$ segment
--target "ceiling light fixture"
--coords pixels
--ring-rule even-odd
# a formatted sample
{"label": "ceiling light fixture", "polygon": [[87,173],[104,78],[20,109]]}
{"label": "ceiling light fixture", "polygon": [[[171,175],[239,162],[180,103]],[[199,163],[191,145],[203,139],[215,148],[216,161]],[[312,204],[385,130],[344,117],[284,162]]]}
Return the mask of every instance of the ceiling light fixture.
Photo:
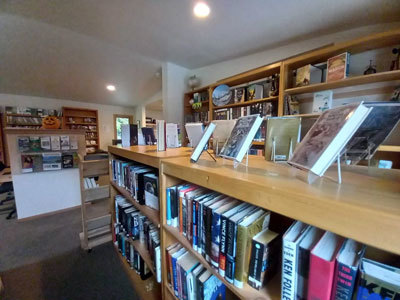
{"label": "ceiling light fixture", "polygon": [[114,85],[108,84],[110,85],[106,85],[107,90],[111,91],[115,91],[116,89],[115,85]]}
{"label": "ceiling light fixture", "polygon": [[210,7],[204,2],[198,2],[194,7],[193,11],[195,16],[199,18],[204,18],[208,16],[210,12]]}

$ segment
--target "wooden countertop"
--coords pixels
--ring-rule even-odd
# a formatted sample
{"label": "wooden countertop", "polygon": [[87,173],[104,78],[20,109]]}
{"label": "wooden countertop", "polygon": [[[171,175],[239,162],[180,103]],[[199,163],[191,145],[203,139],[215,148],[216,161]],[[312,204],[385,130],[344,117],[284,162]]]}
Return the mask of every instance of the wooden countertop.
{"label": "wooden countertop", "polygon": [[173,148],[167,148],[166,151],[157,151],[156,145],[138,146],[123,147],[119,145],[117,146],[109,146],[108,151],[113,154],[119,156],[142,163],[154,167],[159,168],[161,160],[166,159],[178,157],[189,157],[192,153],[192,148],[187,147]]}
{"label": "wooden countertop", "polygon": [[[187,157],[175,158],[163,161],[161,171],[165,174],[194,183],[286,216],[318,227],[394,253],[400,254],[400,241],[398,237],[400,230],[400,171],[369,168],[357,167],[352,171],[342,168],[342,181],[341,185],[327,178],[320,178],[312,184],[308,184],[305,179],[305,172],[284,164],[276,164],[266,161],[261,157],[249,156],[249,167],[241,165],[235,170],[231,161],[218,159],[216,163],[204,156],[196,163],[191,163]],[[335,177],[335,169],[329,169],[326,175]]]}

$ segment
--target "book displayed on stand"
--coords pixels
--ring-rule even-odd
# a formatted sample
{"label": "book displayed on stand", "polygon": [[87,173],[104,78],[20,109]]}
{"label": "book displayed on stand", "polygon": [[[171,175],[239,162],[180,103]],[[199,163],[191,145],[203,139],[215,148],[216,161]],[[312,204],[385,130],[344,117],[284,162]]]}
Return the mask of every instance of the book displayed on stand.
{"label": "book displayed on stand", "polygon": [[176,148],[180,147],[179,136],[179,128],[178,124],[172,123],[166,123],[165,130],[166,134],[166,147],[169,148]]}
{"label": "book displayed on stand", "polygon": [[191,147],[194,148],[198,145],[204,132],[204,127],[203,123],[187,123],[185,126],[186,131],[189,141]]}
{"label": "book displayed on stand", "polygon": [[331,82],[340,80],[344,79],[348,77],[349,69],[349,61],[350,53],[346,52],[339,55],[332,57],[327,60],[327,73],[326,82]]}
{"label": "book displayed on stand", "polygon": [[267,119],[267,130],[265,144],[265,159],[275,161],[284,161],[288,160],[291,154],[296,147],[298,142],[300,142],[301,124],[301,118],[285,117],[275,117]]}
{"label": "book displayed on stand", "polygon": [[333,92],[330,90],[326,91],[322,91],[314,93],[313,100],[312,114],[313,113],[320,113],[327,110],[332,108],[332,102]]}
{"label": "book displayed on stand", "polygon": [[239,118],[236,122],[235,126],[232,131],[230,136],[221,150],[219,155],[224,158],[231,159],[235,161],[235,163],[240,163],[250,147],[255,135],[263,120],[264,119],[257,114]]}
{"label": "book displayed on stand", "polygon": [[213,141],[213,148],[214,152],[218,155],[223,146],[230,136],[231,133],[236,123],[236,120],[215,120],[211,122],[216,125],[216,127],[212,135]]}
{"label": "book displayed on stand", "polygon": [[191,162],[197,162],[199,158],[203,152],[206,149],[208,142],[216,127],[217,126],[213,123],[210,123],[206,128],[199,142],[195,148],[190,158]]}
{"label": "book displayed on stand", "polygon": [[345,146],[360,126],[373,108],[369,108],[362,103],[350,104],[328,110],[322,113],[319,118],[295,150],[292,157],[288,162],[292,165],[310,171],[318,176],[322,176],[326,170],[338,157]]}
{"label": "book displayed on stand", "polygon": [[296,81],[295,86],[298,87],[322,82],[323,76],[323,72],[321,69],[310,64],[304,66],[297,69],[296,72]]}
{"label": "book displayed on stand", "polygon": [[141,129],[144,140],[146,145],[154,145],[156,144],[156,140],[154,132],[154,129],[151,127],[142,127]]}
{"label": "book displayed on stand", "polygon": [[138,145],[138,128],[137,124],[122,124],[121,127],[121,134],[122,146],[124,147],[128,147]]}
{"label": "book displayed on stand", "polygon": [[166,124],[165,120],[157,120],[156,122],[157,140],[157,151],[165,151],[167,147],[166,134]]}

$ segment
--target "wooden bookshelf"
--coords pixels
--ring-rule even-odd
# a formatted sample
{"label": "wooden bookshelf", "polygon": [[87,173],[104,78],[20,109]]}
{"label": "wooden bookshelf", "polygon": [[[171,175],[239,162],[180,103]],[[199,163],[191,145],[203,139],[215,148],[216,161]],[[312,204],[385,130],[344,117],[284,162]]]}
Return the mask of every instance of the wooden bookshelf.
{"label": "wooden bookshelf", "polygon": [[[341,185],[325,177],[319,179],[312,184],[307,184],[305,172],[291,167],[285,164],[275,164],[255,156],[251,156],[247,167],[242,165],[235,169],[230,161],[219,159],[215,162],[205,157],[200,159],[196,164],[190,163],[187,158],[176,158],[163,161],[161,183],[162,236],[163,256],[168,245],[179,242],[190,252],[208,269],[222,281],[232,293],[241,299],[280,299],[280,277],[279,273],[263,290],[258,291],[246,285],[242,290],[228,283],[194,250],[189,242],[174,228],[167,225],[165,217],[166,209],[166,188],[184,182],[190,182],[266,209],[285,217],[301,221],[395,254],[400,254],[400,242],[396,234],[400,231],[400,188],[398,184],[400,177],[400,171],[358,167],[345,167],[342,171],[343,182]],[[166,273],[165,258],[163,258],[163,277],[166,284]],[[171,291],[165,283],[164,288],[164,295],[171,295]],[[329,169],[326,175],[334,177],[335,169]]]}
{"label": "wooden bookshelf", "polygon": [[[158,169],[160,175],[161,162],[167,159],[179,157],[185,157],[189,159],[193,149],[184,147],[178,148],[169,148],[165,151],[158,151],[155,145],[150,146],[133,146],[129,147],[115,146],[109,146],[108,148],[110,156],[110,160],[115,158],[134,161]],[[110,206],[114,217],[115,213],[115,209],[114,200],[115,196],[119,194],[123,196],[137,208],[154,224],[160,228],[160,240],[161,238],[161,218],[160,211],[138,203],[125,188],[119,186],[112,180],[111,171],[110,172],[111,198]],[[143,259],[152,270],[154,265],[145,246],[138,241],[131,240],[132,245],[141,255]],[[137,281],[136,277],[130,277],[135,285],[135,289],[140,289],[139,294],[143,294],[143,286],[134,282]],[[157,288],[160,292],[165,290],[162,288],[163,282],[159,284],[154,280],[155,284],[158,286]],[[159,196],[161,192],[161,184],[159,179]],[[152,299],[159,299],[162,297],[158,296]],[[108,167],[111,168],[111,162]],[[161,254],[163,258],[163,254],[161,250]],[[153,279],[155,278],[155,274],[154,273]],[[162,204],[160,202],[160,209]],[[150,295],[145,296],[149,297]]]}
{"label": "wooden bookshelf", "polygon": [[276,101],[278,100],[278,96],[275,96],[271,97],[267,97],[265,98],[252,100],[235,103],[222,106],[214,106],[214,110],[228,108],[236,107],[240,107],[247,106],[259,103],[267,102],[272,101]]}
{"label": "wooden bookshelf", "polygon": [[82,108],[64,107],[62,108],[63,116],[63,128],[80,128],[85,129],[87,133],[95,133],[95,138],[89,134],[85,135],[87,140],[96,140],[96,144],[86,146],[87,148],[91,147],[95,149],[96,152],[99,148],[100,143],[99,136],[99,128],[98,111],[96,110]]}

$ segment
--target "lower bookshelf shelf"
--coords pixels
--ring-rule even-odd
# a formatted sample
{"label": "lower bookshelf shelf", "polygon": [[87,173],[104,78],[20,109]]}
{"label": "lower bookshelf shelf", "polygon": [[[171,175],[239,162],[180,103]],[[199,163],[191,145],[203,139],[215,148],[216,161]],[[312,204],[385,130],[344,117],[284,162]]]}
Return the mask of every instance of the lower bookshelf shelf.
{"label": "lower bookshelf shelf", "polygon": [[160,227],[160,212],[157,210],[144,205],[139,204],[130,194],[127,190],[122,187],[118,186],[115,182],[111,181],[110,182],[111,186],[116,189],[119,193],[132,203],[136,208],[140,210],[142,214],[146,216],[152,223],[159,227]]}
{"label": "lower bookshelf shelf", "polygon": [[[167,225],[163,225],[163,229],[174,238],[178,242],[197,258],[201,264],[209,270],[219,279],[223,282],[228,289],[241,299],[259,299],[276,300],[280,299],[280,275],[278,274],[268,283],[266,287],[259,291],[251,287],[246,283],[242,289],[238,288],[231,284],[223,277],[207,262],[203,256],[193,249],[191,244],[186,238],[182,236],[176,228]],[[167,287],[168,285],[166,282],[165,284]]]}
{"label": "lower bookshelf shelf", "polygon": [[123,256],[119,252],[117,248],[114,248],[123,266],[133,285],[135,290],[139,296],[140,299],[161,299],[161,285],[156,282],[155,276],[150,277],[146,280],[142,280],[138,274],[135,271],[131,269],[129,265]]}
{"label": "lower bookshelf shelf", "polygon": [[132,240],[132,238],[129,238],[129,241],[135,249],[140,255],[150,269],[154,276],[156,276],[156,273],[154,269],[154,264],[150,256],[150,254],[145,245],[138,240]]}

